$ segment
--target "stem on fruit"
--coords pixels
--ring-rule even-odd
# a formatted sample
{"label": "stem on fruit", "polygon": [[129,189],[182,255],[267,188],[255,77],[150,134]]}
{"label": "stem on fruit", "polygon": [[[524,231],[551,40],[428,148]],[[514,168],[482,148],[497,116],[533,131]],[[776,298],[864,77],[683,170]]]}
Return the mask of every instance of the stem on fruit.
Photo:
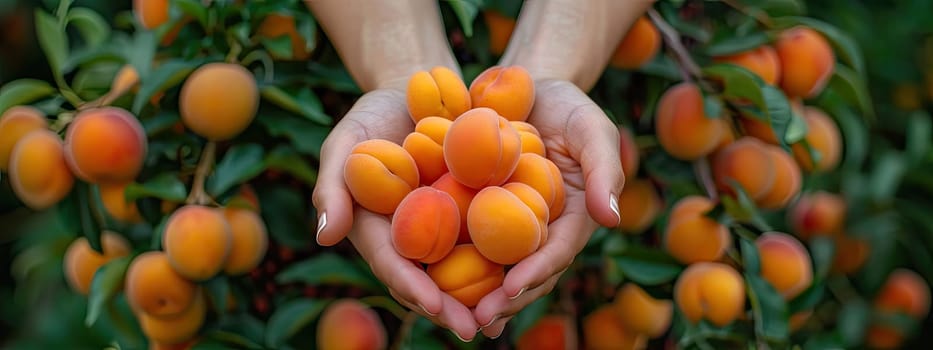
{"label": "stem on fruit", "polygon": [[701,157],[693,162],[694,171],[706,193],[709,198],[714,201],[718,200],[718,193],[714,182],[712,178],[711,169],[709,161],[706,157]]}
{"label": "stem on fruit", "polygon": [[258,60],[262,63],[264,70],[264,81],[269,84],[274,78],[274,65],[271,57],[266,51],[260,50],[255,50],[246,55],[241,62],[242,65],[247,66],[252,63]]}
{"label": "stem on fruit", "polygon": [[186,200],[186,204],[204,205],[215,204],[213,200],[207,193],[204,188],[206,179],[214,164],[216,149],[216,142],[210,141],[204,148],[201,153],[201,157],[197,166],[191,192]]}
{"label": "stem on fruit", "polygon": [[753,10],[743,5],[738,3],[733,0],[720,0],[725,4],[730,7],[748,16],[753,18],[763,25],[767,28],[772,28],[773,24],[770,17],[763,11],[757,9]]}

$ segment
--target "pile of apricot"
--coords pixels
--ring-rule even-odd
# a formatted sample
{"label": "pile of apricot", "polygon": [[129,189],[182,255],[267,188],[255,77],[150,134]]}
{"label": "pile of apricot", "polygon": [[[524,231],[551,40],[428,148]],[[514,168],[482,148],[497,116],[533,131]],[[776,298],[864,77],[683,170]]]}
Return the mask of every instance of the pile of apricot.
{"label": "pile of apricot", "polygon": [[495,66],[480,74],[468,87],[454,71],[441,67],[415,73],[410,78],[407,91],[407,104],[415,129],[399,144],[388,140],[376,139],[357,143],[345,164],[345,181],[356,203],[373,212],[391,216],[391,234],[394,247],[401,256],[426,265],[428,273],[440,288],[468,306],[475,306],[481,297],[502,284],[505,266],[515,264],[539,249],[547,240],[548,224],[560,216],[564,207],[565,192],[563,178],[557,166],[547,158],[544,143],[535,127],[526,122],[534,103],[535,93],[533,80],[524,68]]}

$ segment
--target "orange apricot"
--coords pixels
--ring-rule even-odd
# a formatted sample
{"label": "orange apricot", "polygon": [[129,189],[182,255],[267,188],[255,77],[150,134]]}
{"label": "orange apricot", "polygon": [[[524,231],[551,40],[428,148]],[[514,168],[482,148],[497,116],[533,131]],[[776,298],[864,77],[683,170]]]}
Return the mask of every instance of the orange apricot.
{"label": "orange apricot", "polygon": [[16,143],[24,136],[32,131],[48,128],[48,123],[41,111],[31,106],[15,106],[6,110],[0,117],[0,171],[7,171],[9,168],[10,159],[12,151]]}
{"label": "orange apricot", "polygon": [[523,183],[530,186],[539,192],[549,208],[549,222],[552,222],[558,218],[564,210],[566,195],[563,178],[557,166],[551,161],[539,155],[531,153],[525,153],[520,156],[518,164],[507,182],[512,183],[514,182]]}
{"label": "orange apricot", "polygon": [[620,136],[620,157],[623,173],[628,177],[634,177],[637,175],[640,165],[640,157],[639,150],[632,133],[628,128],[620,126],[619,128]]}
{"label": "orange apricot", "polygon": [[777,145],[780,143],[778,138],[776,135],[774,130],[768,122],[754,118],[746,117],[739,117],[739,121],[746,135],[751,136],[770,144]]}
{"label": "orange apricot", "polygon": [[410,79],[407,86],[407,102],[409,113],[414,123],[418,123],[421,119],[431,116],[454,120],[470,109],[472,105],[470,93],[462,79],[457,73],[447,67],[437,66],[428,71],[420,71],[413,74]]}
{"label": "orange apricot", "polygon": [[379,350],[384,349],[388,346],[386,329],[376,312],[365,304],[353,299],[339,299],[329,304],[319,319],[316,332],[317,336],[317,348],[321,350],[341,350],[346,349],[369,350]]}
{"label": "orange apricot", "polygon": [[699,262],[689,266],[681,273],[674,286],[674,301],[687,319],[692,323],[696,323],[704,319],[719,327],[726,326],[743,315],[746,298],[744,279],[735,269],[725,264],[713,262]]}
{"label": "orange apricot", "polygon": [[727,227],[704,215],[714,207],[714,203],[706,198],[698,196],[688,196],[681,199],[672,207],[664,234],[663,241],[664,248],[672,257],[685,264],[689,264],[706,261],[715,261],[721,258],[732,243],[732,239]]}
{"label": "orange apricot", "polygon": [[474,189],[481,189],[488,186],[497,186],[506,182],[518,165],[521,152],[521,140],[519,134],[506,119],[500,116],[490,108],[480,107],[471,110],[461,115],[450,127],[443,144],[444,157],[451,175],[459,182]]}
{"label": "orange apricot", "polygon": [[622,231],[629,233],[640,233],[649,227],[654,221],[663,209],[663,203],[658,193],[650,181],[642,179],[636,179],[632,180],[628,180],[620,194],[619,199],[621,220],[619,226]]}
{"label": "orange apricot", "polygon": [[427,273],[440,289],[465,305],[472,308],[478,304],[479,300],[490,292],[500,287],[504,279],[504,266],[491,261],[483,256],[473,244],[462,244],[454,247],[449,254],[439,261],[427,267]]}
{"label": "orange apricot", "polygon": [[643,16],[635,21],[617,46],[610,61],[610,66],[621,69],[635,69],[644,65],[656,56],[661,47],[661,36],[657,27],[647,17]]}
{"label": "orange apricot", "polygon": [[380,139],[373,139],[358,143],[353,149],[345,162],[344,175],[347,187],[356,202],[366,209],[381,214],[392,214],[407,194],[419,186],[419,180],[420,176],[416,162],[408,152],[402,147],[389,141]]}
{"label": "orange apricot", "polygon": [[460,223],[460,212],[456,202],[448,193],[432,187],[419,187],[408,194],[400,203],[392,218],[391,231],[393,245],[400,256],[429,264],[434,263],[440,260],[450,252],[455,245],[459,235]]}
{"label": "orange apricot", "polygon": [[504,53],[516,25],[516,19],[508,17],[493,10],[483,11],[483,16],[489,31],[489,48],[491,53],[499,57]]}
{"label": "orange apricot", "polygon": [[67,165],[61,139],[56,133],[46,129],[37,129],[23,136],[16,144],[11,153],[9,167],[9,181],[13,191],[20,200],[28,207],[34,210],[43,210],[49,208],[57,203],[70,193],[74,185],[74,176]]}
{"label": "orange apricot", "polygon": [[144,335],[152,341],[164,344],[171,345],[183,343],[191,340],[196,336],[206,320],[207,308],[207,304],[205,296],[200,292],[193,296],[192,305],[177,315],[165,316],[156,316],[144,313],[137,314],[137,318]]}
{"label": "orange apricot", "polygon": [[149,350],[189,350],[193,348],[198,343],[199,339],[196,337],[186,341],[180,343],[174,344],[161,343],[150,339],[149,346]]}
{"label": "orange apricot", "polygon": [[402,146],[411,156],[414,160],[418,168],[421,184],[429,184],[434,182],[443,175],[448,172],[447,164],[444,158],[443,149],[444,139],[452,123],[450,120],[438,117],[427,117],[420,120],[416,125],[415,130],[404,139]]}
{"label": "orange apricot", "polygon": [[272,13],[264,18],[257,29],[257,34],[266,38],[275,38],[284,36],[288,36],[291,42],[292,53],[292,57],[281,57],[275,53],[271,53],[275,59],[283,59],[288,58],[296,60],[306,60],[311,55],[305,44],[305,39],[298,33],[296,25],[295,19],[292,15],[280,13]]}
{"label": "orange apricot", "polygon": [[780,61],[780,86],[788,96],[793,97],[811,98],[819,94],[827,84],[834,70],[835,62],[835,56],[830,45],[820,33],[808,27],[799,26],[787,30],[782,33],[774,44]]}
{"label": "orange apricot", "polygon": [[542,232],[538,217],[533,209],[528,206],[519,196],[504,188],[495,186],[491,186],[479,191],[471,203],[468,212],[468,226],[471,239],[478,251],[488,259],[498,264],[507,265],[516,263],[536,251],[541,245],[546,236],[546,232]]}
{"label": "orange apricot", "polygon": [[188,279],[195,281],[205,281],[213,277],[222,271],[230,254],[233,239],[230,226],[220,209],[197,205],[185,205],[174,212],[167,220],[162,238],[162,246],[171,265],[178,273]]}
{"label": "orange apricot", "polygon": [[620,319],[627,329],[639,334],[643,334],[651,338],[656,338],[661,336],[670,328],[673,316],[673,302],[669,300],[661,300],[654,298],[638,285],[633,283],[626,283],[617,293],[613,305]]}
{"label": "orange apricot", "polygon": [[183,83],[179,97],[179,110],[183,124],[194,133],[212,141],[225,141],[233,138],[245,130],[256,117],[259,104],[259,92],[256,80],[252,73],[240,64],[214,62],[200,66]]}
{"label": "orange apricot", "polygon": [[108,93],[120,96],[139,85],[139,75],[135,68],[131,64],[126,64],[117,72],[111,85],[110,92]]}
{"label": "orange apricot", "polygon": [[775,169],[776,167],[766,145],[757,139],[746,136],[740,138],[715,155],[712,161],[712,173],[718,188],[725,193],[735,193],[730,181],[736,181],[753,200],[761,200],[771,191],[776,181]]}
{"label": "orange apricot", "polygon": [[161,251],[149,251],[136,256],[128,267],[125,278],[125,294],[129,303],[135,311],[158,317],[166,317],[179,315],[191,308],[199,294],[199,288],[195,283],[184,278],[175,271],[170,264],[167,255]]}
{"label": "orange apricot", "polygon": [[231,243],[229,255],[224,263],[223,270],[227,275],[242,275],[256,268],[261,262],[265,255],[268,248],[268,234],[266,226],[259,214],[255,211],[242,208],[228,207],[222,212],[230,228]]}
{"label": "orange apricot", "polygon": [[148,140],[138,119],[128,111],[117,107],[102,107],[85,110],[79,113],[68,127],[64,147],[66,158],[69,166],[77,177],[90,183],[121,182],[129,182],[135,179],[142,169],[148,149]]}
{"label": "orange apricot", "polygon": [[659,100],[655,120],[655,126],[658,140],[664,150],[675,158],[686,160],[694,160],[710,154],[716,147],[720,141],[726,129],[726,125],[722,120],[705,115],[702,95],[699,89],[695,84],[688,82],[683,82],[668,89]]}
{"label": "orange apricot", "polygon": [[735,133],[732,128],[733,127],[728,126],[728,123],[724,123],[724,131],[721,136],[714,149],[710,154],[713,157],[724,149],[728,146],[735,142],[737,138]]}
{"label": "orange apricot", "polygon": [[460,216],[460,224],[459,235],[457,240],[457,244],[471,243],[467,220],[469,207],[473,199],[479,191],[463,185],[458,182],[448,173],[442,176],[436,181],[431,186],[446,193],[451,196],[457,205]]}
{"label": "orange apricot", "polygon": [[874,304],[874,308],[878,311],[884,313],[903,313],[915,319],[921,320],[926,318],[930,308],[930,288],[928,283],[920,275],[913,271],[903,268],[898,268],[891,272],[879,291],[875,297]]}
{"label": "orange apricot", "polygon": [[868,327],[868,328],[865,334],[865,342],[871,349],[896,349],[900,348],[904,340],[904,336],[903,331],[888,325],[880,325],[876,324]]}
{"label": "orange apricot", "polygon": [[99,185],[100,198],[105,212],[114,219],[119,221],[131,223],[139,223],[143,220],[134,201],[127,201],[125,195],[125,189],[129,183],[105,183]]}
{"label": "orange apricot", "polygon": [[521,153],[532,153],[537,154],[543,157],[546,157],[546,147],[544,144],[540,134],[536,128],[529,123],[516,121],[512,121],[511,124],[519,133],[521,140]]}
{"label": "orange apricot", "polygon": [[843,230],[846,218],[847,205],[845,199],[839,195],[824,191],[819,191],[802,195],[789,211],[789,221],[795,233],[800,237],[805,240],[817,235],[834,235],[839,233]]}
{"label": "orange apricot", "polygon": [[516,350],[563,350],[576,349],[577,343],[577,338],[576,329],[571,318],[563,315],[550,314],[543,316],[537,321],[519,337],[516,343]]}
{"label": "orange apricot", "polygon": [[786,300],[790,300],[797,296],[809,287],[813,280],[813,272],[812,261],[806,248],[795,238],[787,234],[778,232],[764,232],[755,242],[759,252],[761,271],[761,276],[773,286]]}
{"label": "orange apricot", "polygon": [[718,63],[731,63],[742,67],[756,74],[766,83],[772,85],[776,85],[781,76],[781,64],[777,53],[774,48],[768,45],[763,45],[756,48],[725,56],[715,57],[714,61]]}
{"label": "orange apricot", "polygon": [[528,117],[534,104],[535,96],[535,85],[530,73],[522,66],[493,66],[483,72],[473,80],[469,88],[472,103],[474,108],[479,107],[486,107],[494,110],[509,121],[525,121]]}
{"label": "orange apricot", "polygon": [[133,12],[135,17],[143,28],[151,30],[156,28],[167,22],[169,19],[169,0],[133,0]]}
{"label": "orange apricot", "polygon": [[526,184],[518,182],[504,184],[502,188],[516,195],[535,215],[538,220],[541,236],[539,248],[546,242],[548,234],[549,210],[546,202],[537,190]]}
{"label": "orange apricot", "polygon": [[832,272],[843,274],[851,274],[856,272],[864,265],[870,254],[870,246],[866,240],[857,237],[853,237],[845,234],[838,234],[834,239],[836,250],[832,267]]}
{"label": "orange apricot", "polygon": [[584,342],[584,348],[588,350],[641,350],[646,348],[648,339],[645,335],[639,334],[627,328],[617,314],[612,305],[607,304],[600,307],[584,317],[582,327],[582,331]]}
{"label": "orange apricot", "polygon": [[799,166],[794,160],[791,155],[779,147],[770,145],[764,146],[774,165],[775,173],[774,183],[771,189],[763,195],[763,197],[756,201],[759,207],[766,209],[778,209],[783,208],[795,197],[799,194],[802,186],[802,175]]}
{"label": "orange apricot", "polygon": [[129,255],[131,251],[130,243],[120,235],[109,231],[104,231],[101,235],[102,254],[93,250],[85,237],[79,237],[70,244],[65,253],[63,263],[66,280],[71,288],[76,292],[84,295],[88,294],[95,274],[99,268],[111,261]]}
{"label": "orange apricot", "polygon": [[830,117],[825,112],[815,107],[807,106],[803,108],[803,117],[807,125],[808,129],[805,139],[807,142],[819,155],[818,161],[814,162],[806,148],[800,143],[793,145],[792,149],[796,159],[803,170],[810,172],[815,171],[828,171],[834,169],[839,163],[841,159],[842,147],[842,138],[839,129]]}

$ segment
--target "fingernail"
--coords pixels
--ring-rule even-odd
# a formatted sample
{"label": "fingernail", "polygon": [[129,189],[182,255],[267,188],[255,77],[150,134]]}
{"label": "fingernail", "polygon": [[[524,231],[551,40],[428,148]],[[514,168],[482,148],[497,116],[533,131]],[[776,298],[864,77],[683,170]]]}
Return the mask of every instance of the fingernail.
{"label": "fingernail", "polygon": [[324,228],[326,227],[327,223],[327,217],[326,212],[323,212],[320,216],[319,218],[317,230],[316,235],[316,241],[318,245],[321,245],[319,239],[319,237]]}
{"label": "fingernail", "polygon": [[426,307],[420,304],[417,305],[424,311],[424,312],[430,316],[437,316],[437,314],[432,313],[427,310]]}
{"label": "fingernail", "polygon": [[480,331],[490,326],[496,321],[497,321],[500,316],[499,315],[495,315],[486,325],[481,326],[479,330]]}
{"label": "fingernail", "polygon": [[489,338],[489,339],[494,340],[498,338],[502,335],[504,331],[504,326],[499,332],[498,334]]}
{"label": "fingernail", "polygon": [[609,205],[611,210],[616,215],[617,219],[617,226],[621,223],[621,219],[619,206],[617,197],[614,194],[610,193],[610,201]]}
{"label": "fingernail", "polygon": [[456,332],[452,330],[451,329],[451,333],[462,342],[464,343],[468,343],[469,341],[464,339]]}
{"label": "fingernail", "polygon": [[510,300],[514,300],[516,299],[522,295],[526,289],[526,288],[523,287],[517,294],[511,297],[509,297]]}

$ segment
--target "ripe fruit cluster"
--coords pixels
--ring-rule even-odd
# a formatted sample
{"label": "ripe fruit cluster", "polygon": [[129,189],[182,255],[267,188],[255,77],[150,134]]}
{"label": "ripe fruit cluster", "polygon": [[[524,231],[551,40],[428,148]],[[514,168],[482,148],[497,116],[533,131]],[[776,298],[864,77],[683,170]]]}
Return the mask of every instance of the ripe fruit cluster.
{"label": "ripe fruit cluster", "polygon": [[480,74],[468,88],[456,73],[442,66],[416,73],[410,78],[407,94],[408,108],[416,129],[399,145],[387,140],[368,140],[355,146],[345,164],[345,178],[347,186],[357,203],[370,211],[392,216],[391,236],[394,247],[401,256],[428,265],[427,272],[443,290],[470,307],[475,306],[481,297],[501,285],[505,266],[515,264],[539,249],[547,239],[547,225],[562,214],[565,198],[563,178],[557,166],[547,158],[544,143],[535,127],[525,122],[534,104],[534,83],[525,68],[495,66]]}

